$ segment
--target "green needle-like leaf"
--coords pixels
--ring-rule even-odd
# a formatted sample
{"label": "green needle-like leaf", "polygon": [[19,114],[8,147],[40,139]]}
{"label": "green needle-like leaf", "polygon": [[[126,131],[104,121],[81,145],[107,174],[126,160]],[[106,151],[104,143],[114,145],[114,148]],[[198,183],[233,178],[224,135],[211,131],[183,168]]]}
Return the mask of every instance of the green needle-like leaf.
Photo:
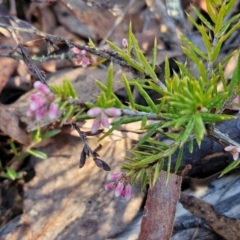
{"label": "green needle-like leaf", "polygon": [[179,148],[179,151],[177,159],[175,166],[175,172],[176,174],[180,166],[182,160],[183,152],[183,146]]}
{"label": "green needle-like leaf", "polygon": [[142,87],[141,85],[136,82],[135,85],[140,93],[143,97],[144,99],[152,110],[152,111],[156,113],[157,112],[157,108],[155,104],[152,100],[150,96],[148,94]]}
{"label": "green needle-like leaf", "polygon": [[77,95],[75,90],[70,82],[71,81],[65,80],[64,81],[65,86],[68,90],[67,91],[69,95],[66,97],[72,97],[73,99],[77,99]]}
{"label": "green needle-like leaf", "polygon": [[161,171],[162,170],[164,161],[162,160],[160,160],[160,162],[159,160],[155,166],[155,168],[153,178],[153,185],[154,185],[158,178]]}
{"label": "green needle-like leaf", "polygon": [[181,36],[181,39],[185,42],[187,46],[197,53],[198,55],[207,60],[208,58],[206,54],[195,45],[187,38],[185,36]]}
{"label": "green needle-like leaf", "polygon": [[207,9],[207,11],[213,23],[216,23],[216,18],[215,9],[213,7],[212,1],[207,1],[209,0],[205,1]]}
{"label": "green needle-like leaf", "polygon": [[183,147],[183,145],[186,141],[191,133],[194,127],[195,121],[194,117],[192,117],[189,121],[186,127],[186,128],[182,134],[181,134],[177,140],[181,142],[180,148],[182,145]]}
{"label": "green needle-like leaf", "polygon": [[37,150],[31,149],[27,151],[28,153],[38,158],[42,159],[46,159],[47,157],[47,155],[43,152]]}
{"label": "green needle-like leaf", "polygon": [[226,4],[224,1],[221,6],[220,11],[218,12],[216,21],[215,26],[215,31],[214,29],[215,34],[218,34],[220,31],[222,27],[223,21],[224,16],[226,12]]}
{"label": "green needle-like leaf", "polygon": [[138,50],[139,62],[140,60],[142,64],[146,70],[148,75],[150,75],[150,76],[154,82],[158,82],[159,80],[154,70],[156,68],[154,67],[153,69],[143,54],[140,50]]}
{"label": "green needle-like leaf", "polygon": [[148,131],[144,137],[140,139],[140,140],[137,144],[137,146],[141,146],[141,144],[142,144],[150,138],[156,131],[160,126],[160,125],[163,123],[159,122],[155,124],[154,125],[149,131]]}
{"label": "green needle-like leaf", "polygon": [[125,89],[127,93],[130,105],[132,109],[135,109],[135,104],[133,95],[130,87],[129,84],[128,80],[124,74],[123,73],[122,78],[123,82],[125,87]]}
{"label": "green needle-like leaf", "polygon": [[196,140],[200,148],[201,142],[202,140],[206,131],[201,115],[198,113],[196,113],[195,116],[195,134]]}
{"label": "green needle-like leaf", "polygon": [[166,177],[166,185],[169,181],[171,168],[171,161],[172,163],[171,159],[171,155],[169,155],[168,158],[167,172]]}
{"label": "green needle-like leaf", "polygon": [[230,164],[221,172],[220,177],[221,177],[234,169],[240,164],[240,159],[235,161],[234,161]]}
{"label": "green needle-like leaf", "polygon": [[60,125],[62,126],[66,121],[67,120],[73,115],[74,111],[76,108],[76,107],[72,105],[68,105],[70,106],[66,107],[66,114],[65,112],[64,116],[61,121]]}
{"label": "green needle-like leaf", "polygon": [[[115,106],[119,108],[122,108],[123,105],[116,95],[112,92],[111,94],[111,98],[115,100]],[[96,82],[100,89],[105,92],[107,91],[107,87],[101,82],[102,81],[96,80]]]}
{"label": "green needle-like leaf", "polygon": [[240,83],[240,54],[238,54],[238,60],[235,70],[234,70],[232,78],[228,87],[229,97],[233,97],[232,96],[234,93],[235,88],[238,87],[239,89]]}
{"label": "green needle-like leaf", "polygon": [[[214,29],[212,25],[200,12],[197,8],[193,6],[193,9],[194,11],[202,22],[210,29],[213,31]],[[191,16],[192,15],[187,14],[188,18],[191,18],[191,20],[190,20],[195,26],[197,29],[197,26],[199,26],[195,21]],[[193,23],[195,22],[195,24]]]}
{"label": "green needle-like leaf", "polygon": [[118,53],[122,58],[134,68],[141,72],[145,72],[145,71],[144,67],[143,67],[129,56],[128,54],[114,44],[109,41],[106,41],[112,49]]}
{"label": "green needle-like leaf", "polygon": [[107,88],[106,97],[108,101],[111,97],[113,86],[113,63],[111,62],[109,67],[108,70],[107,84]]}
{"label": "green needle-like leaf", "polygon": [[153,51],[152,64],[152,69],[155,69],[157,56],[157,40],[155,36],[154,43]]}
{"label": "green needle-like leaf", "polygon": [[60,133],[62,131],[58,129],[55,130],[53,130],[49,131],[42,135],[42,139],[45,139],[50,138]]}

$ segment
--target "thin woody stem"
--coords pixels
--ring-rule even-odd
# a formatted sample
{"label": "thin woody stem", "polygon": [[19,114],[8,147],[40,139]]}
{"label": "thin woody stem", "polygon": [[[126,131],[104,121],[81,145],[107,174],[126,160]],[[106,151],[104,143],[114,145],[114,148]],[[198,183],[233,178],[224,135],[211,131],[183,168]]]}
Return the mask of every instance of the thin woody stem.
{"label": "thin woody stem", "polygon": [[51,43],[56,42],[64,42],[69,48],[76,47],[80,49],[81,50],[85,50],[89,52],[91,54],[99,57],[108,59],[126,69],[130,71],[136,72],[137,70],[135,69],[124,61],[116,52],[104,50],[94,49],[87,46],[83,46],[79,44],[77,44],[62,37],[50,34],[45,33],[33,27],[28,29],[26,28],[11,26],[6,24],[0,23],[0,27],[6,28],[7,29],[11,31],[11,30],[15,30],[23,32],[32,33],[34,33],[39,36],[43,37]]}

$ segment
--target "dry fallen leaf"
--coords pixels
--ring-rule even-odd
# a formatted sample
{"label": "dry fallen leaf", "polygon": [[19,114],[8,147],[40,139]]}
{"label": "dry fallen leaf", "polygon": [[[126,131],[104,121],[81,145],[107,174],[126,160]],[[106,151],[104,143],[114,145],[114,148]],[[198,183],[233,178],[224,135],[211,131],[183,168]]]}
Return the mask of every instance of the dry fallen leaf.
{"label": "dry fallen leaf", "polygon": [[13,139],[25,145],[28,145],[30,142],[30,138],[26,131],[19,126],[19,119],[15,111],[11,107],[5,106],[4,106],[0,104],[0,129],[3,133],[7,135]]}
{"label": "dry fallen leaf", "polygon": [[15,60],[10,58],[0,58],[0,89],[0,93],[7,83],[9,79],[13,73],[16,69],[19,63]]}
{"label": "dry fallen leaf", "polygon": [[226,216],[217,214],[214,209],[212,205],[205,201],[201,199],[182,193],[180,199],[180,201],[186,209],[196,216],[203,218],[209,225],[214,231],[223,237],[227,240],[236,240],[240,239],[240,220],[236,219],[232,219],[227,217]]}

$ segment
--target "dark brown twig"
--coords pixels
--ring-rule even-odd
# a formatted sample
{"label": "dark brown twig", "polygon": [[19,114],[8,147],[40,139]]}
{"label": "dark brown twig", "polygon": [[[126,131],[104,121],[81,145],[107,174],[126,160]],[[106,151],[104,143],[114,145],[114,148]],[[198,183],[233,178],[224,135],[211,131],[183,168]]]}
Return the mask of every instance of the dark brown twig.
{"label": "dark brown twig", "polygon": [[18,27],[14,27],[6,24],[0,23],[0,27],[2,27],[8,29],[9,31],[14,30],[20,31],[22,32],[33,33],[39,36],[43,37],[47,40],[53,43],[54,42],[62,42],[66,44],[69,48],[76,47],[80,49],[81,50],[85,50],[91,54],[102,58],[105,58],[119,65],[125,69],[127,70],[136,73],[134,72],[138,71],[124,61],[116,52],[112,51],[108,51],[96,49],[91,48],[87,46],[83,46],[79,44],[77,44],[62,37],[50,34],[45,33],[33,27],[27,29],[27,28]]}
{"label": "dark brown twig", "polygon": [[97,153],[101,148],[102,146],[100,145],[94,150],[91,149],[86,140],[86,134],[83,132],[81,130],[76,124],[77,123],[72,123],[73,128],[77,131],[84,145],[83,149],[80,156],[80,161],[79,168],[81,168],[85,165],[86,159],[87,156],[91,155],[96,165],[97,166],[102,169],[106,171],[110,171],[111,169],[108,164],[104,161],[100,159],[99,158],[99,154]]}

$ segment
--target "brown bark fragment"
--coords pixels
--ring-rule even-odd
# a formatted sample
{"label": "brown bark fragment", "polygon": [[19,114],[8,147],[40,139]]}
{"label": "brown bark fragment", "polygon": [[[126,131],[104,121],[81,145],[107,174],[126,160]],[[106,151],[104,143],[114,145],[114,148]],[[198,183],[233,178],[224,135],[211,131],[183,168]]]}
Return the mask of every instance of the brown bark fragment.
{"label": "brown bark fragment", "polygon": [[180,196],[181,184],[181,177],[174,174],[170,175],[169,181],[166,185],[166,173],[163,170],[153,188],[149,190],[145,207],[142,221],[141,226],[141,231],[139,236],[139,240],[158,240],[160,239],[165,240],[170,239],[172,232],[177,203]]}

